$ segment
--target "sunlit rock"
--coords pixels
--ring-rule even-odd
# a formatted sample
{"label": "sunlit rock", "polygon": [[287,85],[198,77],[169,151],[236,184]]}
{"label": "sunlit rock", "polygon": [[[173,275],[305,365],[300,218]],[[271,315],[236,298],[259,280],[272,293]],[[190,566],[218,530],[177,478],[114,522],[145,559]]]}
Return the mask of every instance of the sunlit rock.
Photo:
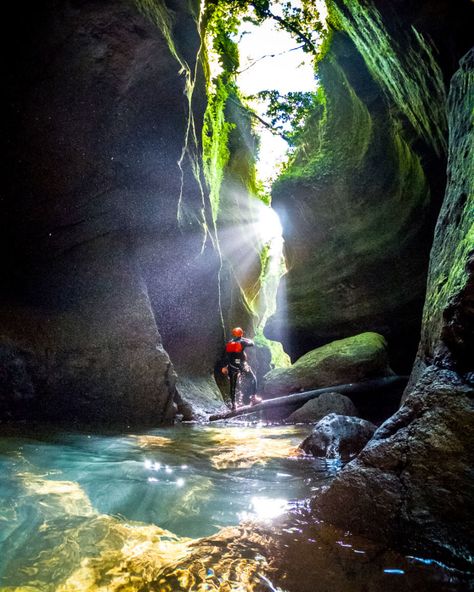
{"label": "sunlit rock", "polygon": [[409,373],[416,354],[426,285],[427,270],[434,226],[443,199],[446,180],[446,153],[447,139],[446,98],[448,85],[460,59],[472,45],[473,5],[467,0],[455,3],[445,0],[436,2],[328,0],[329,22],[335,30],[318,67],[318,76],[322,89],[302,142],[285,173],[273,187],[273,203],[282,218],[289,271],[279,289],[278,308],[265,331],[269,338],[281,339],[293,359],[322,344],[365,330],[377,331],[385,336],[389,345],[393,369],[400,373]]}
{"label": "sunlit rock", "polygon": [[427,234],[430,224],[430,186],[420,159],[402,125],[393,117],[384,92],[373,78],[357,48],[344,33],[337,31],[333,36],[328,52],[320,64],[321,101],[308,123],[304,143],[273,188],[273,203],[282,220],[288,271],[279,287],[277,311],[269,321],[265,333],[269,338],[281,340],[293,359],[316,347],[342,337],[368,330],[383,334],[388,340],[392,355],[407,368],[415,354],[426,279],[426,269],[430,244]]}

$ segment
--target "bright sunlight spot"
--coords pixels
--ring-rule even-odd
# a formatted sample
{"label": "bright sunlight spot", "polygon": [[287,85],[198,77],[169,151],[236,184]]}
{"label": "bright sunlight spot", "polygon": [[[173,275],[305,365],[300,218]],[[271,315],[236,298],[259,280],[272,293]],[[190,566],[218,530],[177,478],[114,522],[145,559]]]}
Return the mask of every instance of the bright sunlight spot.
{"label": "bright sunlight spot", "polygon": [[269,207],[262,204],[262,207],[259,207],[258,222],[257,221],[260,236],[264,244],[271,243],[277,239],[281,239],[282,235],[282,226],[279,218],[276,212]]}
{"label": "bright sunlight spot", "polygon": [[238,516],[241,520],[254,518],[260,521],[269,521],[283,514],[288,508],[288,501],[281,498],[274,499],[266,497],[252,497],[250,507],[248,512],[243,512]]}

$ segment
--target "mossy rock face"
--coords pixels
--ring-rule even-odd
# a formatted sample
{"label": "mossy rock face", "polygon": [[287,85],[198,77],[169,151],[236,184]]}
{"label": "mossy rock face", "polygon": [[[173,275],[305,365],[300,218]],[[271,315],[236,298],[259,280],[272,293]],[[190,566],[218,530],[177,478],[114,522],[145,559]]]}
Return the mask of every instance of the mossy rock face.
{"label": "mossy rock face", "polygon": [[434,190],[409,134],[390,107],[381,87],[371,74],[356,47],[344,33],[335,32],[330,50],[319,66],[319,77],[325,92],[324,116],[309,121],[304,146],[296,155],[293,162],[276,183],[272,193],[273,205],[281,215],[289,270],[279,290],[277,312],[268,322],[265,333],[268,338],[280,340],[293,359],[322,344],[366,330],[384,333],[400,362],[393,358],[399,371],[408,371],[416,353],[426,280],[426,274],[433,223],[431,212]]}
{"label": "mossy rock face", "polygon": [[268,373],[265,377],[263,396],[269,398],[286,395],[295,392],[307,390],[333,385],[355,382],[371,378],[392,375],[388,359],[387,344],[383,336],[376,333],[368,332],[356,336],[336,341],[309,352],[296,361],[290,368],[278,368]]}
{"label": "mossy rock face", "polygon": [[438,556],[448,563],[464,562],[474,554],[473,536],[474,516],[468,509],[474,506],[473,444],[474,440],[473,382],[474,372],[474,219],[472,106],[474,95],[474,49],[460,61],[460,67],[452,79],[448,105],[450,139],[448,168],[449,178],[445,198],[437,224],[431,256],[420,348],[403,406],[381,426],[356,460],[345,467],[314,505],[323,519],[374,539],[389,540],[395,545],[404,546],[410,541],[416,541],[418,549],[427,556]]}

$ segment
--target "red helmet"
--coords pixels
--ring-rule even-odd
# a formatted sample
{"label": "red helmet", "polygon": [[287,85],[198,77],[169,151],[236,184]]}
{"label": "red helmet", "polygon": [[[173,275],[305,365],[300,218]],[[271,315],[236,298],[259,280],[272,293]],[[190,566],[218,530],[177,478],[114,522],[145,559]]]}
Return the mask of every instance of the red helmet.
{"label": "red helmet", "polygon": [[241,327],[237,327],[232,329],[232,335],[236,337],[242,337],[244,333],[244,332]]}

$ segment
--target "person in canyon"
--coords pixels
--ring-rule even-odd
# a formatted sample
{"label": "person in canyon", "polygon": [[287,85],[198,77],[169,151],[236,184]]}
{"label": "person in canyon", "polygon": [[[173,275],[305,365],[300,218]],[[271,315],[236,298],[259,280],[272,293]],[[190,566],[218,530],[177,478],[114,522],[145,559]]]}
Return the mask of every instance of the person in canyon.
{"label": "person in canyon", "polygon": [[[255,375],[247,360],[245,348],[254,346],[254,342],[244,337],[244,331],[239,326],[231,330],[233,338],[226,343],[224,360],[225,364],[221,370],[224,375],[228,376],[230,383],[230,391],[231,407],[233,411],[238,406],[242,406],[242,404],[253,402],[256,398],[257,383]],[[239,389],[238,397],[236,402],[236,397],[237,383],[242,372],[250,383],[250,393],[244,393]]]}

